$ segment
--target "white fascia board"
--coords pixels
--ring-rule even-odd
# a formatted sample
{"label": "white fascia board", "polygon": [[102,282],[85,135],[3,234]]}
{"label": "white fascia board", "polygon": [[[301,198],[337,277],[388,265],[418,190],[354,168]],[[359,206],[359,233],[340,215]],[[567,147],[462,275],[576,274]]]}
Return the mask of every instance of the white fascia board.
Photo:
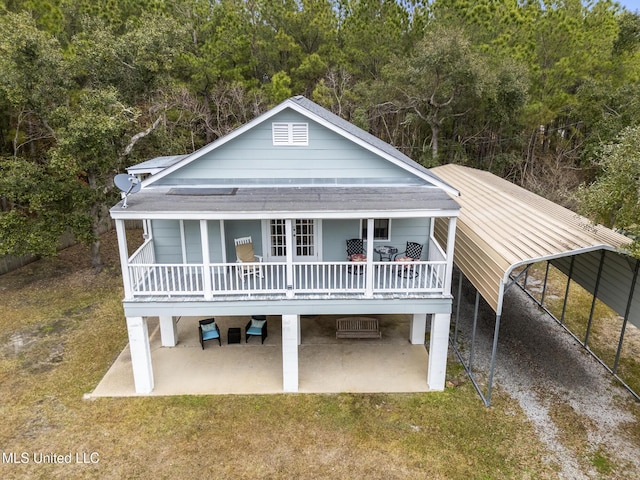
{"label": "white fascia board", "polygon": [[122,208],[122,211],[110,211],[113,219],[133,220],[137,219],[166,220],[180,219],[185,220],[235,220],[290,219],[308,218],[313,219],[339,219],[372,218],[379,219],[390,218],[455,217],[459,216],[459,210],[425,210],[403,211],[366,211],[344,212],[308,211],[284,212],[190,212],[132,212]]}

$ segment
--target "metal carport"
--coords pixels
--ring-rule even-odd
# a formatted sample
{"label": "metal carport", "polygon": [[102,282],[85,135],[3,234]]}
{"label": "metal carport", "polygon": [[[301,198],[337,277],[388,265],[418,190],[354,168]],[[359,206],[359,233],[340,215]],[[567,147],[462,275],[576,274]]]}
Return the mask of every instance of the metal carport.
{"label": "metal carport", "polygon": [[[628,238],[610,229],[591,223],[588,219],[488,172],[457,165],[450,164],[434,168],[432,172],[459,191],[461,195],[455,199],[462,206],[456,232],[454,262],[460,271],[472,284],[496,314],[491,360],[486,393],[483,393],[474,376],[472,368],[473,353],[469,357],[469,362],[465,363],[457,348],[454,332],[452,336],[453,347],[486,405],[490,405],[490,401],[504,295],[506,289],[518,284],[520,277],[527,274],[530,266],[538,262],[547,262],[547,273],[550,264],[566,274],[569,280],[576,282],[593,295],[594,299],[598,298],[624,318],[614,365],[610,367],[598,358],[600,362],[638,398],[636,394],[615,374],[628,321],[640,328],[640,296],[634,295],[640,261],[623,253],[624,246],[631,242]],[[437,221],[435,227],[436,239],[446,245],[446,224]],[[577,340],[595,356],[588,347],[589,331],[593,311],[592,307],[586,338]],[[461,282],[457,297],[460,302]]]}

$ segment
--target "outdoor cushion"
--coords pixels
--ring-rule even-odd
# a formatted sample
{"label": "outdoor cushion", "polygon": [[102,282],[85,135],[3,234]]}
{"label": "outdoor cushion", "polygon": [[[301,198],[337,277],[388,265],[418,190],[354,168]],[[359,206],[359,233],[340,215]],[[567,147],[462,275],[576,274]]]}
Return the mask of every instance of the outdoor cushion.
{"label": "outdoor cushion", "polygon": [[260,333],[262,328],[266,321],[267,320],[257,320],[252,318],[251,321],[251,327],[249,328],[256,328],[258,332],[259,335]]}
{"label": "outdoor cushion", "polygon": [[219,338],[219,335],[217,331],[211,331],[209,332],[204,332],[202,337],[203,341],[206,340],[215,339]]}
{"label": "outdoor cushion", "polygon": [[216,330],[216,326],[215,322],[211,322],[213,323],[203,324],[201,324],[202,331],[205,332],[214,331]]}
{"label": "outdoor cushion", "polygon": [[250,242],[246,244],[236,245],[236,251],[238,259],[242,262],[255,262],[257,261],[254,250],[253,246]]}
{"label": "outdoor cushion", "polygon": [[253,327],[253,326],[246,330],[246,334],[250,335],[254,335],[259,336],[262,334],[262,329],[257,327]]}

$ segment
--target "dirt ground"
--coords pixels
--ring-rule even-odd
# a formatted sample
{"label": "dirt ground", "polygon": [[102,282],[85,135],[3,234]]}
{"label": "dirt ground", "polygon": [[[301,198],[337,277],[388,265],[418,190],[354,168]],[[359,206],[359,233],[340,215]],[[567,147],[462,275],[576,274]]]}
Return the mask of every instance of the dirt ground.
{"label": "dirt ground", "polygon": [[[552,455],[548,460],[560,466],[559,478],[576,480],[601,478],[614,479],[640,478],[640,449],[637,432],[637,416],[640,405],[594,358],[559,325],[518,288],[511,288],[506,294],[500,329],[492,397],[507,394],[517,400]],[[481,300],[473,363],[486,393],[486,377],[489,367],[495,322],[495,313]],[[466,280],[463,284],[463,299],[460,309],[459,334],[461,350],[468,360],[475,296],[475,290]],[[612,468],[612,463],[623,467]]]}

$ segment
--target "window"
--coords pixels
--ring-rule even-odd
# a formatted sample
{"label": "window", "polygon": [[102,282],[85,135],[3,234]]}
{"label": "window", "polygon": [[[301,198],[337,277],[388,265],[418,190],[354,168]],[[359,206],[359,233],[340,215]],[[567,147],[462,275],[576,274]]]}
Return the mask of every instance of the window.
{"label": "window", "polygon": [[[385,241],[390,241],[390,233],[391,219],[374,219],[374,240]],[[361,220],[361,225],[362,239],[366,240],[368,238],[367,225],[367,219]]]}
{"label": "window", "polygon": [[273,145],[280,146],[308,146],[308,123],[272,123],[272,131]]}
{"label": "window", "polygon": [[285,220],[270,220],[271,257],[282,257],[286,255],[286,233]]}

